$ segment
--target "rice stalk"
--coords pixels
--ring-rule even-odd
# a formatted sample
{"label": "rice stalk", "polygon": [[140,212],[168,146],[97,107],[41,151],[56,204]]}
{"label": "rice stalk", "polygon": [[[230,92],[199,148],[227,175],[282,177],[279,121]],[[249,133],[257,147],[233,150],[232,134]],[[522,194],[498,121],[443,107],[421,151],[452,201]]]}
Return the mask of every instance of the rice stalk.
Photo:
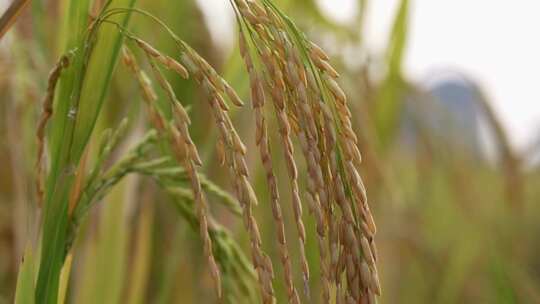
{"label": "rice stalk", "polygon": [[524,192],[524,179],[522,171],[522,167],[523,161],[519,155],[514,151],[509,141],[509,137],[502,124],[489,102],[485,92],[480,87],[474,87],[477,98],[474,99],[485,114],[488,122],[491,126],[494,132],[498,149],[499,150],[505,179],[505,197],[510,207],[518,211],[523,208]]}
{"label": "rice stalk", "polygon": [[152,249],[151,245],[153,238],[154,211],[155,207],[151,203],[150,192],[144,192],[148,194],[143,199],[143,205],[137,222],[136,239],[136,246],[132,264],[134,269],[131,278],[131,282],[129,286],[129,291],[127,297],[127,303],[134,304],[144,303],[146,296],[146,291],[145,286],[147,286],[150,276],[150,271],[152,256]]}
{"label": "rice stalk", "polygon": [[21,262],[18,273],[16,291],[14,303],[17,304],[35,304],[35,284],[34,280],[35,274],[35,262],[32,248],[28,244],[24,251],[24,255]]}
{"label": "rice stalk", "polygon": [[59,289],[58,302],[60,304],[64,304],[67,296],[68,290],[68,284],[70,277],[72,267],[73,255],[73,254],[69,253],[66,258],[64,265],[61,272]]}
{"label": "rice stalk", "polygon": [[[71,28],[65,43],[65,52],[78,51],[68,69],[63,73],[55,99],[50,134],[51,162],[48,174],[43,207],[42,246],[40,264],[36,287],[36,303],[57,303],[60,274],[67,252],[70,218],[68,213],[70,196],[82,155],[86,148],[104,99],[106,95],[117,56],[121,36],[109,31],[97,31],[94,26],[87,31],[89,1],[71,1],[66,8],[66,26]],[[106,5],[133,5],[133,0],[111,0]],[[128,16],[116,20],[123,24],[127,24]]]}
{"label": "rice stalk", "polygon": [[30,2],[30,0],[16,0],[11,3],[9,7],[6,11],[0,18],[0,41],[6,33],[7,33]]}

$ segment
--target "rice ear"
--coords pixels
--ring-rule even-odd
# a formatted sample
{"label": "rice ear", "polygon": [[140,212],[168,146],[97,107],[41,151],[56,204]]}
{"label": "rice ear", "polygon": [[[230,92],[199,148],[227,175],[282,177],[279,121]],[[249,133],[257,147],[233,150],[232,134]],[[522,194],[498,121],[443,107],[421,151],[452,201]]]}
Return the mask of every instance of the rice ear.
{"label": "rice ear", "polygon": [[[340,75],[329,62],[329,56],[318,46],[305,38],[292,22],[269,1],[237,1],[239,14],[243,22],[240,32],[240,51],[250,78],[252,97],[256,128],[256,141],[266,173],[271,195],[274,218],[278,231],[282,230],[280,209],[274,206],[277,190],[273,190],[274,181],[268,147],[267,118],[263,110],[266,96],[270,97],[274,110],[290,184],[294,217],[300,244],[300,262],[306,286],[310,268],[306,267],[303,244],[306,234],[303,222],[299,183],[300,177],[295,157],[293,139],[297,137],[307,168],[307,189],[304,200],[317,224],[322,286],[321,291],[324,302],[343,301],[362,303],[380,294],[380,286],[372,282],[371,275],[365,275],[361,281],[358,273],[364,263],[375,269],[376,249],[373,240],[376,229],[368,204],[364,184],[356,168],[361,165],[362,158],[357,145],[358,139],[352,127],[350,111],[347,104],[347,96],[336,80]],[[294,286],[287,284],[290,304],[294,302]],[[287,260],[282,258],[285,276],[289,273]],[[332,285],[337,289],[335,299],[331,299]],[[284,238],[280,232],[277,237],[282,245]],[[258,66],[251,54],[257,54]],[[340,214],[334,212],[336,208],[341,210]],[[246,43],[249,37],[251,43]]]}

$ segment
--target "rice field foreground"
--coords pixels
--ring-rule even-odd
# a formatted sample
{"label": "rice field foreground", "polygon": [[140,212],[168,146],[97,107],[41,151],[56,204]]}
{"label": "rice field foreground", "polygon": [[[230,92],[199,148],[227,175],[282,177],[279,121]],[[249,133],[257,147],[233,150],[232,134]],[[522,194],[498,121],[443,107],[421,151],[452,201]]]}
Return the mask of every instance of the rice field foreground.
{"label": "rice field foreground", "polygon": [[401,0],[393,19],[386,50],[372,55],[361,38],[370,1],[360,0],[353,23],[338,23],[313,0],[223,0],[228,11],[217,11],[231,20],[230,46],[220,44],[209,10],[201,1],[87,0],[35,1],[9,0],[0,22],[0,157],[4,166],[0,173],[0,303],[268,303],[540,303],[540,266],[536,257],[540,249],[540,172],[531,151],[517,152],[482,86],[463,74],[427,88],[406,77],[402,63],[407,47],[412,1]]}

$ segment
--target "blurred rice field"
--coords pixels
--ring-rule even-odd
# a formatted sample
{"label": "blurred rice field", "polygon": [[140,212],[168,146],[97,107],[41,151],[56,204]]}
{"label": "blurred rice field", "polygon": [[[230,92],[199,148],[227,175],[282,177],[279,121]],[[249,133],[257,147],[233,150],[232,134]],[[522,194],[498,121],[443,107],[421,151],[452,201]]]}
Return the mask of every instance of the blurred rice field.
{"label": "blurred rice field", "polygon": [[[348,95],[353,124],[364,160],[360,168],[377,226],[378,268],[383,291],[378,303],[540,303],[540,166],[533,158],[539,147],[520,153],[510,144],[511,137],[501,124],[482,86],[459,74],[429,88],[406,78],[401,68],[407,47],[410,1],[402,0],[387,39],[387,49],[381,54],[369,54],[361,35],[369,0],[359,0],[359,10],[353,22],[344,24],[329,18],[313,0],[274,0],[308,36],[328,51],[333,64],[341,75],[340,83]],[[176,203],[178,193],[161,191],[153,178],[130,175],[99,201],[83,221],[62,269],[59,303],[218,303],[193,212]],[[43,211],[38,207],[35,189],[37,144],[35,136],[49,72],[60,56],[72,29],[67,27],[70,9],[77,0],[36,0],[31,3],[0,43],[0,265],[0,303],[22,303],[50,303],[34,297],[34,290],[21,287],[20,281],[36,282],[41,248],[48,242],[40,239]],[[153,0],[115,1],[120,6],[134,6],[157,16],[211,64],[237,91],[243,100],[249,100],[249,82],[236,41],[231,41],[232,50],[217,42],[208,25],[208,12],[194,0]],[[109,87],[91,140],[90,154],[98,150],[100,133],[109,128],[116,130],[124,117],[129,118],[129,128],[121,138],[110,159],[118,159],[145,135],[144,111],[137,84],[124,66],[113,61],[97,67],[96,72],[116,69],[110,79],[101,86]],[[247,163],[251,173],[250,178],[260,202],[253,211],[262,234],[262,248],[272,259],[276,273],[274,283],[277,303],[287,303],[287,288],[283,280],[265,176],[258,156],[251,105],[229,111],[233,122],[247,146]],[[209,126],[211,112],[199,87],[172,77],[172,71],[166,71],[175,93],[187,106],[192,123],[191,131],[205,165],[200,169],[206,178],[230,193],[234,192],[214,150],[219,133]],[[224,259],[244,253],[235,263],[248,265],[245,272],[232,274],[222,283],[248,288],[243,294],[258,294],[253,271],[250,267],[249,238],[233,207],[215,203],[221,192],[211,196],[212,215],[218,223],[211,236],[221,241]],[[174,42],[147,19],[132,14],[128,29],[170,55],[175,51]],[[315,219],[306,211],[304,217],[307,234],[306,253],[311,272],[309,287],[315,294],[320,288],[320,269]],[[295,282],[301,287],[302,276],[293,211],[289,207],[290,195],[282,190],[283,209]],[[278,186],[286,190],[288,183],[285,159],[277,147],[273,153]],[[86,0],[90,9],[82,22],[95,18],[105,1]],[[305,187],[306,165],[301,161],[299,167],[301,187]],[[99,51],[105,53],[114,49],[113,35]],[[317,295],[310,299],[301,294],[302,303],[323,303]],[[269,132],[271,142],[280,143],[278,132]],[[272,120],[267,128],[277,131],[278,127]]]}

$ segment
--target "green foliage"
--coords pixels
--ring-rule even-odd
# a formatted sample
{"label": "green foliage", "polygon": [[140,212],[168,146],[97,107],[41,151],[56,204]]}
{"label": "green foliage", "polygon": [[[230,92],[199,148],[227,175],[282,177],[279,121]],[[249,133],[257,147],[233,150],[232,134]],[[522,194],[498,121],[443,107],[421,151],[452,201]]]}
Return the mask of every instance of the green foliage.
{"label": "green foliage", "polygon": [[399,121],[400,114],[402,113],[402,107],[407,89],[407,84],[403,77],[402,70],[402,66],[406,49],[409,18],[409,0],[402,0],[399,7],[392,29],[386,55],[386,77],[378,89],[378,97],[375,106],[374,118],[377,132],[383,149],[387,146],[390,141],[394,138]]}
{"label": "green foliage", "polygon": [[[48,176],[44,206],[43,235],[41,262],[36,289],[36,298],[39,303],[56,303],[60,273],[66,254],[66,239],[68,228],[68,211],[70,192],[80,160],[94,126],[102,104],[108,90],[109,83],[115,64],[122,38],[114,29],[101,29],[92,28],[87,32],[87,17],[90,1],[71,1],[67,9],[66,27],[70,29],[66,42],[65,53],[73,52],[72,63],[69,69],[62,75],[58,90],[58,97],[55,102],[51,134],[51,155],[53,155],[50,172]],[[117,5],[124,6],[133,5],[133,1],[118,0],[108,3],[113,6]],[[123,22],[127,22],[127,16],[123,16]]]}
{"label": "green foliage", "polygon": [[[59,284],[60,271],[65,257],[65,241],[68,224],[68,204],[69,190],[73,181],[75,167],[77,160],[69,160],[71,133],[74,127],[74,120],[68,117],[69,112],[73,105],[76,94],[77,80],[83,67],[82,56],[76,56],[70,67],[62,76],[60,82],[52,120],[53,128],[51,132],[51,155],[53,155],[50,172],[47,179],[44,207],[42,241],[42,252],[36,289],[36,295],[37,303],[56,303]],[[80,53],[83,48],[84,32],[87,12],[89,5],[89,1],[72,1],[67,9],[66,27],[73,28],[66,40],[66,50],[68,51],[74,48],[78,48]]]}
{"label": "green foliage", "polygon": [[[116,25],[106,23],[93,27],[89,12],[97,1],[83,0],[60,0],[58,15],[40,0],[32,4],[32,35],[14,33],[13,58],[0,56],[0,88],[0,131],[0,158],[9,165],[0,174],[0,235],[29,243],[22,259],[16,256],[15,243],[0,237],[0,302],[15,300],[16,304],[65,303],[216,303],[203,257],[196,206],[187,171],[174,160],[164,135],[147,127],[135,81],[122,67],[117,68],[118,50],[124,40]],[[523,170],[519,154],[511,150],[507,135],[492,114],[488,117],[497,137],[497,152],[505,155],[504,170],[423,133],[419,144],[413,152],[394,146],[405,96],[414,91],[414,84],[402,73],[407,44],[412,1],[402,0],[396,15],[384,57],[385,77],[378,83],[363,74],[370,62],[360,68],[343,66],[343,84],[372,83],[360,95],[350,90],[351,117],[365,157],[362,171],[379,228],[377,241],[380,246],[380,275],[384,290],[380,303],[540,303],[537,254],[540,250],[538,196],[538,167]],[[210,116],[203,94],[192,81],[185,81],[169,71],[163,71],[183,105],[189,105],[194,142],[200,147],[205,166],[197,173],[210,204],[209,227],[214,253],[222,274],[225,303],[259,303],[257,277],[246,254],[250,249],[241,223],[242,209],[233,192],[214,151],[216,132],[209,127]],[[238,49],[229,54],[215,46],[195,0],[183,1],[139,1],[138,6],[158,17],[216,68],[247,101],[249,84]],[[53,65],[52,57],[67,53],[71,64],[62,74],[55,96],[54,111],[47,135],[50,160],[40,236],[18,231],[16,227],[32,226],[34,215],[12,212],[20,201],[33,205],[31,172],[34,138],[29,135],[34,129],[38,108],[33,97],[42,95],[47,71]],[[319,41],[335,41],[337,51],[359,42],[358,26],[362,24],[368,0],[361,0],[358,25],[340,25],[327,18],[313,0],[263,1],[286,10],[289,34],[303,46],[303,30]],[[109,19],[174,58],[179,57],[177,41],[143,13],[129,14],[129,9]],[[263,172],[253,155],[247,162],[261,203],[253,211],[261,226],[263,249],[270,254],[274,265],[279,265],[279,256]],[[311,232],[317,228],[311,216],[305,216],[307,257],[311,272],[310,287],[320,291],[317,236]],[[230,109],[232,121],[246,140],[249,153],[255,150],[252,125],[253,111],[249,109]],[[280,187],[285,187],[288,181],[279,147],[273,147],[272,154]],[[276,266],[274,281],[278,303],[287,301],[281,267]],[[80,196],[69,216],[70,198],[81,171],[83,176]],[[159,103],[167,119],[172,118],[164,92],[159,91]],[[297,244],[288,244],[294,269],[299,269]],[[294,227],[293,212],[284,207],[283,217],[287,227]],[[133,0],[114,0],[107,8],[133,6]],[[23,180],[21,199],[11,201],[18,180]],[[278,141],[275,122],[267,122],[272,143]],[[20,153],[25,163],[18,167],[9,153]],[[513,194],[520,198],[519,210],[509,202]],[[65,261],[69,253],[73,255],[73,272]],[[301,272],[292,274],[296,283],[301,282]],[[301,184],[306,167],[299,166]],[[286,205],[291,198],[284,193],[281,198]],[[374,109],[363,114],[363,104]],[[288,240],[298,236],[288,231]],[[81,165],[87,151],[86,167]],[[17,277],[8,271],[17,268]],[[13,259],[18,265],[7,267]],[[2,293],[13,289],[13,295]],[[308,303],[319,303],[314,297]]]}
{"label": "green foliage", "polygon": [[19,267],[15,299],[15,304],[35,304],[35,291],[34,287],[35,269],[35,264],[32,247],[28,246],[25,251],[23,259]]}

